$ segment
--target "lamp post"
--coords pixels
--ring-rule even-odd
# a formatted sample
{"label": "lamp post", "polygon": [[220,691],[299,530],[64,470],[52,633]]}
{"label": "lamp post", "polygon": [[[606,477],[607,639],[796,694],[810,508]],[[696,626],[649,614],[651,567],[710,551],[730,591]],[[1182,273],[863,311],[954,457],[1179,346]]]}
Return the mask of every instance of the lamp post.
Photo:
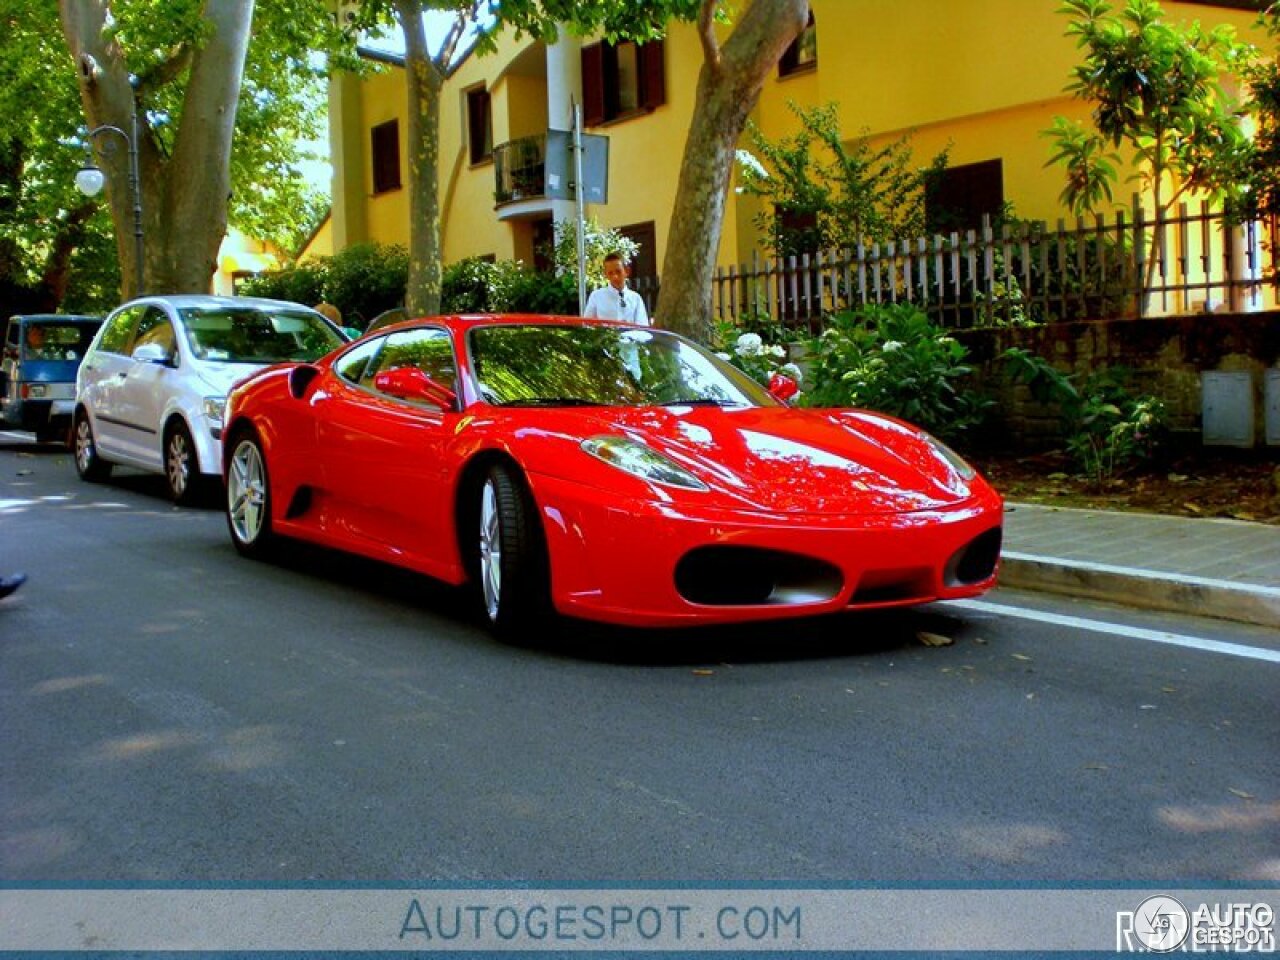
{"label": "lamp post", "polygon": [[[144,271],[143,266],[144,244],[142,210],[138,155],[138,121],[136,107],[132,116],[132,137],[113,125],[101,125],[89,131],[87,135],[89,141],[100,134],[113,133],[123,138],[128,147],[130,169],[129,178],[133,201],[133,208],[136,274],[136,297],[144,293]],[[105,182],[105,175],[92,161],[91,152],[84,166],[76,174],[75,181],[77,188],[87,196],[95,196],[102,188]]]}

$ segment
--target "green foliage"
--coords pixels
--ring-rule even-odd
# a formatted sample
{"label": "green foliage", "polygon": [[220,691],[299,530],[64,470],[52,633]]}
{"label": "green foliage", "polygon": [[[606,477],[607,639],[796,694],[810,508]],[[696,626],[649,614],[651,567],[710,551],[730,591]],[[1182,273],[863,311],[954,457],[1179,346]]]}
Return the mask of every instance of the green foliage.
{"label": "green foliage", "polygon": [[[640,246],[614,229],[602,227],[593,217],[585,222],[585,254],[587,287],[589,291],[605,285],[606,281],[603,272],[603,258],[611,252],[619,252],[627,263],[632,263]],[[553,261],[558,272],[576,276],[577,264],[577,224],[575,220],[556,221],[554,228],[554,242],[547,252]]]}
{"label": "green foliage", "polygon": [[324,287],[325,299],[342,309],[345,323],[362,328],[377,315],[391,308],[403,305],[408,273],[408,253],[402,246],[367,243],[350,246],[328,259],[328,269]]}
{"label": "green foliage", "polygon": [[1129,386],[1130,372],[1119,368],[1098,371],[1083,379],[1063,374],[1047,361],[1020,348],[1009,348],[1001,357],[1012,380],[1027,385],[1038,402],[1059,407],[1067,448],[1078,466],[1095,486],[1102,487],[1141,460],[1150,459],[1163,441],[1165,433],[1165,409],[1162,401],[1152,395],[1134,395]]}
{"label": "green foliage", "polygon": [[460,261],[445,268],[442,283],[442,312],[449,313],[504,312],[577,315],[578,309],[576,281],[572,275],[529,271],[518,261],[490,262],[476,258]]}
{"label": "green foliage", "polygon": [[1280,217],[1280,2],[1272,4],[1260,19],[1259,24],[1274,42],[1274,48],[1268,56],[1249,62],[1244,71],[1250,94],[1247,106],[1255,124],[1254,150],[1245,174],[1247,186],[1241,204],[1241,216],[1252,217],[1267,214]]}
{"label": "green foliage", "polygon": [[981,423],[990,404],[964,385],[972,370],[965,362],[968,350],[914,306],[877,306],[832,315],[823,334],[811,343],[807,403],[811,406],[856,406],[880,411],[906,419],[944,438],[955,439]]}
{"label": "green foliage", "polygon": [[933,158],[925,169],[917,168],[906,136],[880,149],[872,149],[866,135],[847,143],[839,128],[837,105],[832,103],[810,109],[788,103],[801,124],[798,133],[770,143],[754,125],[748,127],[753,151],[738,151],[740,190],[766,200],[768,205],[754,220],[779,256],[854,246],[862,238],[877,240],[898,236],[916,236],[925,234],[924,196],[929,182],[947,165],[946,151]]}
{"label": "green foliage", "polygon": [[[1093,105],[1093,131],[1059,118],[1046,134],[1055,143],[1052,160],[1068,170],[1062,200],[1079,213],[1094,208],[1103,198],[1110,199],[1118,158],[1106,148],[1127,145],[1135,157],[1136,178],[1151,190],[1161,211],[1174,203],[1185,190],[1201,190],[1213,198],[1237,198],[1251,148],[1237,120],[1238,103],[1226,94],[1220,81],[1245,60],[1248,51],[1225,26],[1206,31],[1197,23],[1181,27],[1164,22],[1164,11],[1156,0],[1129,0],[1117,16],[1105,0],[1065,0],[1060,10],[1072,18],[1067,31],[1084,53],[1082,62],[1073,69],[1068,91]],[[1166,176],[1174,181],[1173,193],[1166,202],[1161,196]]]}
{"label": "green foliage", "polygon": [[403,304],[407,277],[408,255],[402,246],[367,243],[354,245],[333,256],[306,261],[292,268],[247,280],[240,289],[247,295],[270,297],[312,305],[325,301],[339,308],[346,325],[362,329],[378,314]]}

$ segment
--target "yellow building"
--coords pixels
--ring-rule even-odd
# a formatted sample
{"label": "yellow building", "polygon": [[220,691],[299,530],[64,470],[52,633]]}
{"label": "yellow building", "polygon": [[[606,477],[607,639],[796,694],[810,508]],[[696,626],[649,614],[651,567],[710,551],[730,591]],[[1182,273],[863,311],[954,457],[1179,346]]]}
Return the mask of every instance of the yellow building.
{"label": "yellow building", "polygon": [[[986,213],[1012,201],[1020,217],[1052,220],[1065,215],[1058,202],[1062,173],[1045,167],[1050,145],[1042,135],[1055,115],[1084,117],[1088,109],[1063,91],[1079,55],[1053,0],[812,0],[813,22],[767,83],[752,119],[771,141],[795,132],[797,123],[786,103],[810,106],[836,102],[843,135],[886,142],[908,132],[917,160],[949,148],[953,191]],[[573,218],[574,204],[547,197],[542,169],[547,128],[571,129],[571,103],[582,103],[587,132],[608,137],[608,203],[588,206],[588,215],[642,243],[635,274],[655,275],[664,260],[677,179],[703,53],[692,25],[673,24],[664,42],[641,47],[565,37],[551,45],[502,34],[495,54],[464,57],[445,83],[440,131],[440,188],[444,263],[476,255],[535,263],[538,245],[550,238],[553,220]],[[330,93],[334,212],[322,238],[331,251],[359,242],[407,243],[405,83],[395,57],[373,54],[387,69],[369,78],[335,76]],[[718,256],[722,265],[745,262],[763,246],[752,221],[759,201],[735,194],[728,204]],[[1260,4],[1242,0],[1163,3],[1168,20],[1232,24],[1244,35],[1263,42],[1252,30]]]}

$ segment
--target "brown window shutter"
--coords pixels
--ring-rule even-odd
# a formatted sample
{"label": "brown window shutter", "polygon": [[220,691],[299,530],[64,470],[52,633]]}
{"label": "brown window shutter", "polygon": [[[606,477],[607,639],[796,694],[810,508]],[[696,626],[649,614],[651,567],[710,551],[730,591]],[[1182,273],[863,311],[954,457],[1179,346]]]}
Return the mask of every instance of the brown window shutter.
{"label": "brown window shutter", "polygon": [[641,105],[646,109],[651,110],[665,103],[665,79],[664,46],[662,40],[655,40],[638,47],[640,61]]}
{"label": "brown window shutter", "polygon": [[597,44],[581,47],[581,58],[583,94],[583,126],[597,126],[605,121],[604,79],[603,74],[603,53],[602,44]]}

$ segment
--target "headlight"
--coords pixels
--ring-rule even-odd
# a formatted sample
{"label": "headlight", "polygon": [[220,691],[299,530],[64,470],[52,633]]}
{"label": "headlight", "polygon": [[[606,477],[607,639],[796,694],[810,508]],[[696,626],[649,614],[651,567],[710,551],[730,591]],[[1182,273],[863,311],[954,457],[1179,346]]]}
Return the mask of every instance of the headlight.
{"label": "headlight", "polygon": [[966,481],[972,480],[976,475],[976,470],[964,460],[961,456],[940,440],[928,434],[924,434],[924,438],[933,448],[936,453],[955,470],[960,477]]}
{"label": "headlight", "polygon": [[227,398],[223,396],[204,397],[203,402],[204,414],[214,427],[219,427],[223,424],[225,407]]}
{"label": "headlight", "polygon": [[641,443],[617,435],[606,435],[589,438],[580,445],[584,451],[610,465],[645,480],[668,485],[697,490],[708,490],[707,486],[696,477],[664,456]]}

